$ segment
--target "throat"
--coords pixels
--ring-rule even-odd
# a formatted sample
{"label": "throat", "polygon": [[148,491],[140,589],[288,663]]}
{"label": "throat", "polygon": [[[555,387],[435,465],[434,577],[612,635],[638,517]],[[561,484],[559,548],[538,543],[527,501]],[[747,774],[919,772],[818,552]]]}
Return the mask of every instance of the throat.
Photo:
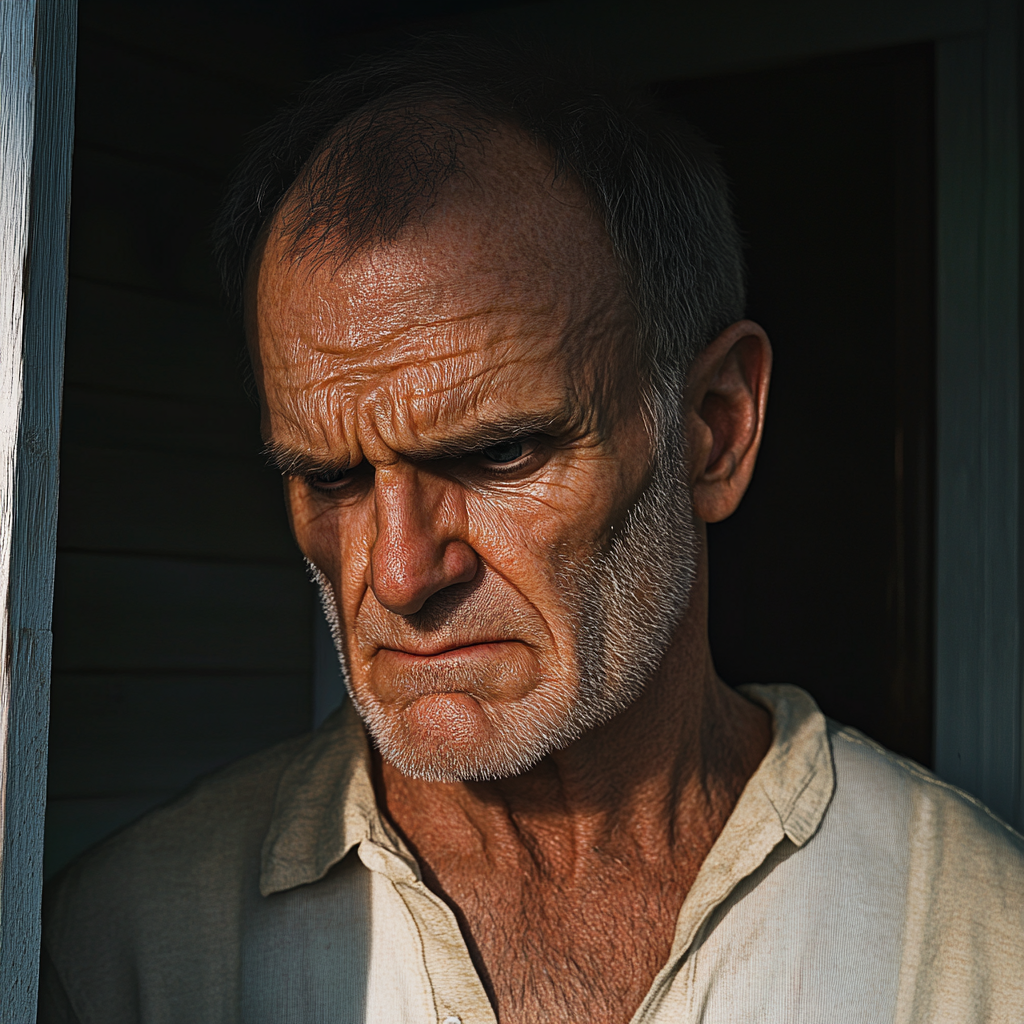
{"label": "throat", "polygon": [[472,958],[501,1024],[577,1024],[582,1020],[598,1024],[628,1024],[669,957],[680,908],[693,878],[650,870],[630,871],[625,864],[589,871],[586,883],[564,884],[534,876],[508,874],[453,878],[446,884],[435,875],[429,882],[454,910]]}

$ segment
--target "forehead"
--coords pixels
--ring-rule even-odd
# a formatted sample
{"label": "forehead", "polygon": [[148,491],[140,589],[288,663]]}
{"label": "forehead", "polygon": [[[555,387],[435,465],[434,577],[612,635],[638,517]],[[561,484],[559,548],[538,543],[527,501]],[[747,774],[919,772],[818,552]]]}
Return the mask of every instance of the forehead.
{"label": "forehead", "polygon": [[523,384],[528,384],[532,404],[558,403],[587,353],[609,352],[626,328],[627,309],[618,269],[603,225],[579,189],[570,182],[554,180],[546,157],[528,143],[498,134],[481,153],[467,153],[464,172],[448,183],[426,217],[414,218],[395,241],[366,251],[338,268],[327,258],[294,260],[280,231],[270,231],[254,290],[255,308],[250,320],[271,434],[299,434],[305,447],[316,447],[332,420],[352,419],[356,406],[416,405],[420,419],[434,420],[437,428],[475,408],[523,402]]}

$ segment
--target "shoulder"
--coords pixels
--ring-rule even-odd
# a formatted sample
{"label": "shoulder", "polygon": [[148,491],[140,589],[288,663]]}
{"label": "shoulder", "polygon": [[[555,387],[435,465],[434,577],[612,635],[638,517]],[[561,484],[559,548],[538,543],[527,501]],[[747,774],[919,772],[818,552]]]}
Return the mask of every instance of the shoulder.
{"label": "shoulder", "polygon": [[[247,757],[201,780],[179,798],[155,810],[82,856],[47,886],[44,901],[44,944],[60,981],[82,1019],[111,1021],[135,1019],[128,1007],[141,997],[138,989],[147,961],[164,963],[166,977],[190,977],[211,994],[227,985],[234,967],[210,951],[232,948],[247,893],[257,891],[261,846],[269,824],[280,775],[310,741],[306,735]],[[95,998],[113,998],[114,1003],[91,1006]]]}
{"label": "shoulder", "polygon": [[192,876],[218,874],[220,866],[230,868],[239,857],[244,857],[249,843],[267,827],[279,778],[309,740],[305,735],[247,757],[198,781],[179,797],[154,810],[83,855],[57,878],[54,889],[80,888],[85,882],[97,883],[107,876],[117,879],[119,890],[127,883],[138,882],[150,887],[181,874]]}
{"label": "shoulder", "polygon": [[942,780],[917,763],[890,752],[855,729],[828,722],[836,774],[837,797],[846,801],[848,811],[863,819],[896,810],[896,827],[905,827],[908,840],[918,858],[926,854],[936,869],[957,870],[970,866],[975,874],[981,859],[1008,882],[1024,885],[1024,838],[975,797]]}
{"label": "shoulder", "polygon": [[836,775],[834,810],[849,843],[870,844],[875,859],[900,860],[904,907],[898,1020],[931,1022],[1016,1021],[1024,1018],[1024,839],[973,796],[943,781],[919,765],[886,750],[852,729],[829,723]]}

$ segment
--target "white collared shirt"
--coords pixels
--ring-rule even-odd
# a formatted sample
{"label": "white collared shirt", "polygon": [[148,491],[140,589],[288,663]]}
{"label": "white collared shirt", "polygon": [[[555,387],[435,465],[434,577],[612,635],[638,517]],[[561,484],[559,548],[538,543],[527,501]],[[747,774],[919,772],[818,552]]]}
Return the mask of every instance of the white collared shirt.
{"label": "white collared shirt", "polygon": [[[365,732],[348,705],[315,733],[234,765],[106,843],[73,867],[47,901],[44,1024],[363,1024],[497,1024],[452,911],[422,881],[418,864],[375,804]],[[770,709],[774,724],[772,747],[747,785],[681,907],[671,954],[632,1019],[633,1024],[826,1024],[1024,1022],[1024,840],[970,797],[850,730],[826,721],[807,694],[793,687],[746,687],[745,695]]]}

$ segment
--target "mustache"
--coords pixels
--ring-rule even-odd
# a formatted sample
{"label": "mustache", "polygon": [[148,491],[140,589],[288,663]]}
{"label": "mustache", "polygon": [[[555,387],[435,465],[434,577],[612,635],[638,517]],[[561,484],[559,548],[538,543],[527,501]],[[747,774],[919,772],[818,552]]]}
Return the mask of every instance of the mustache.
{"label": "mustache", "polygon": [[444,649],[477,643],[518,640],[532,646],[544,645],[548,640],[542,617],[514,590],[492,571],[486,568],[471,582],[448,587],[431,596],[419,611],[408,615],[397,615],[376,602],[369,587],[354,621],[353,637],[360,652],[370,653],[383,648],[414,651],[425,648]]}

